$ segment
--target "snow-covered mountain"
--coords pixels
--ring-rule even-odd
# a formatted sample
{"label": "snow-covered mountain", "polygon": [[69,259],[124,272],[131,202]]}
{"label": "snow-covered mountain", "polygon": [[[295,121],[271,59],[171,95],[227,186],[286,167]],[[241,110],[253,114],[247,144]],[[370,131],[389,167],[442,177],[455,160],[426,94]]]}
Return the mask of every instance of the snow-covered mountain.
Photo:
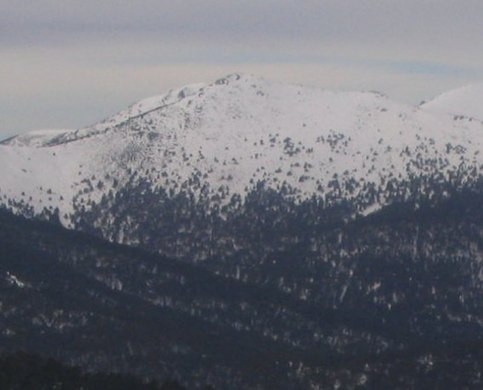
{"label": "snow-covered mountain", "polygon": [[[483,125],[471,103],[483,101],[477,87],[448,93],[422,106],[403,105],[374,92],[337,92],[273,83],[253,76],[231,75],[208,85],[193,85],[142,101],[100,123],[79,130],[37,131],[0,142],[0,353],[22,350],[54,356],[94,371],[105,369],[134,373],[148,379],[178,373],[192,389],[208,382],[217,388],[317,389],[325,388],[427,388],[438,382],[449,388],[481,388],[483,324],[483,160],[481,156]],[[22,218],[2,209],[4,205],[20,214],[53,220],[58,217],[71,231],[53,223]],[[111,245],[106,240],[131,246]]]}
{"label": "snow-covered mountain", "polygon": [[[86,208],[136,178],[146,179],[154,187],[162,187],[171,193],[208,191],[213,194],[244,195],[258,182],[263,181],[267,187],[275,189],[289,188],[292,199],[301,200],[317,195],[323,198],[353,198],[366,188],[386,189],[388,182],[408,182],[414,177],[437,176],[443,181],[455,175],[473,177],[480,175],[483,159],[480,153],[483,145],[483,117],[478,110],[483,97],[482,86],[448,93],[420,107],[397,103],[382,94],[370,92],[334,92],[320,89],[274,83],[258,77],[234,74],[210,84],[198,84],[171,91],[164,95],[144,100],[104,121],[82,129],[34,132],[9,139],[0,144],[0,198],[14,210],[21,204],[32,206],[35,212],[58,208],[66,226],[76,203]],[[387,200],[383,194],[374,204],[367,204],[361,212],[368,212],[383,205]]]}

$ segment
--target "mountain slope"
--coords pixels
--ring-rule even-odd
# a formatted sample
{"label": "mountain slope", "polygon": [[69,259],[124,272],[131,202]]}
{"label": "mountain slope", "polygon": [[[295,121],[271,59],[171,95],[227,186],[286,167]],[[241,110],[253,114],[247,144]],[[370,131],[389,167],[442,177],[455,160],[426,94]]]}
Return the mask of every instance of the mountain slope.
{"label": "mountain slope", "polygon": [[103,389],[108,390],[182,390],[186,389],[175,382],[170,381],[161,385],[154,382],[146,383],[135,377],[104,373],[88,374],[84,372],[78,367],[66,366],[55,360],[51,359],[43,359],[39,356],[22,353],[17,353],[0,357],[0,385],[2,389],[44,390],[48,390],[60,388],[64,390],[76,390],[80,389],[89,390]]}
{"label": "mountain slope", "polygon": [[[461,116],[474,119],[474,120],[483,121],[483,106],[481,103],[483,100],[483,83],[470,85],[447,92],[424,104],[423,104],[422,108],[429,111],[437,113],[444,113],[456,116]],[[458,118],[463,120],[466,118]]]}
{"label": "mountain slope", "polygon": [[[342,384],[342,388],[425,388],[433,382],[451,388],[481,388],[483,364],[481,357],[483,298],[482,189],[459,192],[440,202],[421,204],[418,211],[410,204],[398,204],[341,226],[327,226],[317,220],[318,215],[301,207],[296,210],[255,210],[260,219],[241,229],[235,224],[236,236],[256,244],[249,250],[225,253],[198,265],[185,264],[136,249],[116,245],[44,222],[28,220],[0,211],[0,351],[14,352],[19,349],[60,359],[89,369],[126,372],[145,377],[163,379],[174,372],[188,384],[212,383],[217,388],[334,388]],[[294,221],[292,225],[277,224],[281,216]]]}
{"label": "mountain slope", "polygon": [[[59,358],[79,365],[86,369],[133,373],[141,377],[164,379],[174,375],[194,386],[209,382],[233,388],[253,387],[254,383],[279,388],[280,384],[289,380],[281,374],[288,369],[289,359],[306,359],[310,355],[287,342],[277,342],[269,337],[263,337],[262,332],[273,328],[276,333],[288,332],[287,324],[278,323],[272,317],[276,309],[286,311],[286,318],[298,318],[289,306],[297,307],[290,297],[262,288],[249,289],[239,283],[226,281],[203,270],[139,251],[121,247],[49,224],[25,220],[0,211],[0,301],[2,308],[0,319],[0,352],[14,352],[20,350]],[[302,329],[308,326],[302,322]]]}

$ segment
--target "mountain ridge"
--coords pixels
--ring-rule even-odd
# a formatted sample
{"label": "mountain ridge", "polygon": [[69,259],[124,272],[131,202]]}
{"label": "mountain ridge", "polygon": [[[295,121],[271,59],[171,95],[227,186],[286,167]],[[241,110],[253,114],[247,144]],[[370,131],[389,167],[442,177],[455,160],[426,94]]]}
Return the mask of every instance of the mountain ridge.
{"label": "mountain ridge", "polygon": [[[12,145],[11,140],[26,138],[30,136],[47,136],[51,133],[72,133],[104,124],[112,123],[116,118],[123,117],[127,121],[146,114],[151,111],[159,109],[164,106],[174,104],[178,102],[176,98],[180,99],[195,94],[197,91],[213,84],[223,85],[242,78],[250,78],[256,81],[266,81],[263,77],[256,76],[252,74],[237,73],[233,73],[217,80],[211,84],[203,83],[195,83],[168,90],[166,93],[142,99],[132,104],[126,109],[119,112],[98,122],[93,125],[76,129],[35,129],[18,135],[14,135],[1,141],[0,144],[8,145]],[[441,105],[445,102],[459,104],[460,107],[470,99],[476,103],[481,95],[483,95],[483,83],[477,83],[475,84],[469,84],[442,93],[419,105],[413,107],[418,107],[431,112],[437,112],[446,114],[471,116],[463,112],[464,110],[447,107],[435,107]],[[341,93],[350,94],[352,93],[369,94],[390,99],[386,94],[378,91],[349,91],[339,92],[335,90],[296,84],[290,84],[294,86],[323,91],[331,93]],[[481,119],[481,115],[474,115],[474,119]],[[28,146],[20,142],[16,145],[23,146]],[[458,99],[465,99],[465,102],[458,102]],[[35,145],[38,146],[50,146],[48,145]]]}

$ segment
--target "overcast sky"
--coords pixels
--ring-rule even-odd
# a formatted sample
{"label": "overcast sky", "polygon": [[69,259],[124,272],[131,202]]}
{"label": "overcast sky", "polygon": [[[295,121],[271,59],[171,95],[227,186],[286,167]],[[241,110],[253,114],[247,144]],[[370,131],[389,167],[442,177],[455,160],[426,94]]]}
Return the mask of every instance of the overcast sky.
{"label": "overcast sky", "polygon": [[209,82],[232,72],[254,73],[273,80],[347,90],[379,90],[398,100],[415,104],[452,88],[483,80],[483,0],[213,0],[123,0],[0,0],[0,137],[41,128],[76,128],[93,123],[142,98],[162,93],[170,88],[201,81]]}

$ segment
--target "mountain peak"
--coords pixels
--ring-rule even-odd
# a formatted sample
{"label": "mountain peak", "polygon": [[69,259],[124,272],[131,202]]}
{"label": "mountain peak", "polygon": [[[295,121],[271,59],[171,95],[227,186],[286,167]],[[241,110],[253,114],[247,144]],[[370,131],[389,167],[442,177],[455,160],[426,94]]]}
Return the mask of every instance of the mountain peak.
{"label": "mountain peak", "polygon": [[216,86],[217,85],[226,85],[231,83],[235,81],[239,81],[242,77],[242,75],[238,73],[232,73],[234,74],[230,74],[215,81]]}
{"label": "mountain peak", "polygon": [[227,85],[240,81],[248,81],[259,80],[263,80],[263,78],[259,76],[256,76],[252,74],[243,73],[235,72],[237,73],[232,73],[225,76],[215,81],[216,86],[217,85]]}

